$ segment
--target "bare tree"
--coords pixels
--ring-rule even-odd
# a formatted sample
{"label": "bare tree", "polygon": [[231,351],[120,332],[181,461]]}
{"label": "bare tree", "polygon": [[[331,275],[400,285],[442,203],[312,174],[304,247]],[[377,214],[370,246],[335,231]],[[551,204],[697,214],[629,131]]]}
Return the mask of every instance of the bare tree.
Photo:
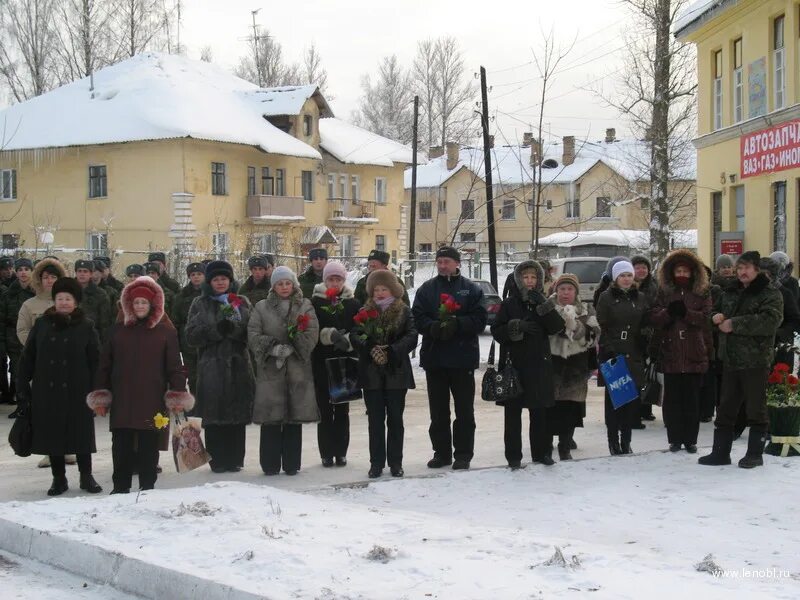
{"label": "bare tree", "polygon": [[316,84],[322,93],[326,92],[328,80],[328,74],[322,63],[322,59],[315,45],[313,44],[305,51],[302,76],[306,83]]}
{"label": "bare tree", "polygon": [[106,66],[115,62],[119,54],[112,33],[112,22],[116,8],[107,0],[60,0],[56,17],[59,42],[58,47],[60,77],[62,83],[70,82],[85,77]]}
{"label": "bare tree", "polygon": [[437,116],[437,69],[436,65],[437,55],[435,41],[429,39],[418,42],[417,49],[417,54],[412,67],[412,79],[415,93],[420,99],[420,120],[422,124],[419,137],[421,146],[426,149],[434,145],[438,137]]}
{"label": "bare tree", "polygon": [[0,12],[0,76],[6,83],[14,100],[20,102],[47,92],[58,84],[56,61],[57,38],[52,17],[56,7],[56,0],[6,0]]}
{"label": "bare tree", "polygon": [[653,258],[663,258],[670,250],[670,215],[676,213],[676,206],[687,197],[685,191],[670,185],[670,180],[685,167],[693,151],[689,142],[695,121],[694,97],[697,86],[694,67],[695,59],[692,46],[676,39],[670,34],[677,15],[687,5],[687,0],[620,0],[630,11],[637,25],[636,29],[628,28],[626,65],[614,97],[600,94],[612,106],[629,118],[635,131],[650,144],[648,175],[650,184],[649,207],[650,253]]}
{"label": "bare tree", "polygon": [[133,56],[143,51],[153,49],[163,49],[167,47],[166,37],[169,31],[164,29],[164,24],[172,15],[166,14],[176,9],[165,4],[163,0],[115,0],[118,4],[115,9],[117,22],[115,24],[115,37],[121,54],[127,56]]}
{"label": "bare tree", "polygon": [[358,110],[352,115],[356,124],[382,136],[407,144],[411,142],[413,117],[412,110],[413,93],[409,84],[409,75],[400,65],[396,55],[385,56],[380,63],[378,76],[374,84],[369,75],[365,75],[362,80],[363,95]]}
{"label": "bare tree", "polygon": [[235,71],[236,75],[263,87],[271,87],[296,84],[300,79],[300,67],[295,63],[287,63],[284,56],[282,45],[266,30],[262,33],[259,27],[255,27],[255,33],[250,40],[250,53],[246,56],[242,57]]}

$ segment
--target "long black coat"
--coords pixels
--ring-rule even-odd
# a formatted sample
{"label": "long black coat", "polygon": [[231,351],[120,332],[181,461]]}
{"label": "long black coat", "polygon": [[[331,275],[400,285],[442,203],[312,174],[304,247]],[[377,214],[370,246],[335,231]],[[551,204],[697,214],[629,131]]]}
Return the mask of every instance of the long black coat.
{"label": "long black coat", "polygon": [[226,318],[220,312],[222,304],[210,297],[210,288],[204,284],[202,295],[194,300],[190,308],[185,333],[187,342],[198,350],[198,369],[195,412],[203,419],[203,425],[224,425],[247,424],[251,423],[255,391],[255,381],[249,353],[247,347],[248,322],[251,310],[248,300],[242,296],[241,320],[235,323],[232,331],[223,334],[217,325]]}
{"label": "long black coat", "polygon": [[[597,317],[601,330],[599,342],[599,361],[604,362],[620,354],[624,355],[633,379],[640,389],[645,383],[644,363],[646,355],[647,339],[646,335],[647,321],[646,317],[650,307],[645,296],[633,286],[627,293],[613,283],[609,288],[600,295],[596,309]],[[602,383],[599,377],[598,383]]]}
{"label": "long black coat", "polygon": [[344,330],[345,334],[349,333],[355,324],[353,320],[360,307],[360,303],[354,298],[352,288],[345,286],[340,296],[341,310],[333,313],[327,311],[331,304],[325,294],[326,288],[324,284],[318,284],[314,289],[314,294],[311,300],[319,325],[320,339],[312,353],[312,367],[317,394],[327,397],[328,383],[326,359],[336,357],[355,356],[354,350],[343,351],[326,342],[330,341],[329,329]]}
{"label": "long black coat", "polygon": [[86,403],[86,395],[93,390],[93,381],[99,358],[99,338],[93,325],[78,307],[70,316],[60,315],[51,307],[35,323],[28,337],[20,363],[16,388],[22,398],[30,399],[33,435],[33,453],[47,455],[84,454],[96,452],[95,439],[94,416]]}

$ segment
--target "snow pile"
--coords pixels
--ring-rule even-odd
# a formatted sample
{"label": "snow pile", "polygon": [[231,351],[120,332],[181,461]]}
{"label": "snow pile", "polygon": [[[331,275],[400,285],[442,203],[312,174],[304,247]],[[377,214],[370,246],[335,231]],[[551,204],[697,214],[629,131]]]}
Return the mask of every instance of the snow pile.
{"label": "snow pile", "polygon": [[319,119],[320,146],[341,162],[347,164],[364,164],[391,167],[398,163],[412,164],[412,148],[371,132],[340,119],[331,117]]}
{"label": "snow pile", "polygon": [[[393,598],[475,598],[586,597],[587,591],[599,591],[598,598],[639,598],[644,588],[654,597],[675,596],[714,598],[750,597],[795,598],[800,567],[800,531],[788,504],[775,501],[777,491],[797,489],[800,484],[800,461],[767,457],[765,469],[699,468],[695,456],[657,453],[648,455],[579,461],[548,468],[530,466],[519,471],[496,469],[401,480],[301,494],[261,486],[227,482],[176,490],[160,490],[124,496],[62,498],[32,503],[11,502],[0,506],[3,518],[150,563],[169,566],[176,571],[222,582],[244,591],[270,597]],[[726,568],[711,574],[696,569],[712,552]],[[761,577],[735,576],[737,572],[772,573]]]}
{"label": "snow pile", "polygon": [[287,86],[255,89],[249,95],[261,104],[260,113],[266,116],[298,115],[308,99],[316,96],[321,104],[321,112],[326,115],[332,115],[330,109],[322,96],[318,92],[318,87],[314,84],[298,86]]}

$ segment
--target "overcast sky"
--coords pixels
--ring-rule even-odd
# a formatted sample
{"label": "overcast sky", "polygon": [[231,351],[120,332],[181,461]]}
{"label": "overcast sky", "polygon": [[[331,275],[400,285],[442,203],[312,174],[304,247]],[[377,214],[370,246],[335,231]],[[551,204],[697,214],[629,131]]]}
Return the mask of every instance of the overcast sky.
{"label": "overcast sky", "polygon": [[467,0],[306,0],[295,2],[256,0],[190,0],[184,4],[182,38],[190,57],[198,58],[203,45],[211,45],[214,62],[232,69],[247,50],[247,36],[252,34],[252,10],[261,8],[256,21],[281,43],[289,59],[300,60],[305,48],[316,43],[329,75],[328,91],[335,98],[331,105],[338,117],[349,118],[361,95],[360,81],[363,74],[376,72],[380,58],[395,52],[404,66],[411,66],[418,40],[446,35],[454,36],[460,43],[471,75],[485,65],[492,90],[489,97],[490,112],[498,111],[494,126],[498,144],[520,138],[538,118],[538,99],[541,89],[532,53],[540,47],[541,30],[554,29],[557,40],[566,45],[578,38],[564,65],[565,70],[555,80],[545,114],[545,127],[556,137],[568,135],[591,139],[602,139],[607,127],[617,127],[618,136],[629,133],[614,109],[604,107],[600,99],[580,88],[602,84],[610,90],[621,64],[622,30],[631,26],[625,9],[615,0],[495,0],[487,1]]}

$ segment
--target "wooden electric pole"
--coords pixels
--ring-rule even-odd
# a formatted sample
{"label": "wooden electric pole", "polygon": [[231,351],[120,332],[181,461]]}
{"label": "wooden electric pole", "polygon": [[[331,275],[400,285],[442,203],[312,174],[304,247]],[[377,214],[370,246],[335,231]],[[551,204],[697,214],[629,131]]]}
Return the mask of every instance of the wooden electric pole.
{"label": "wooden electric pole", "polygon": [[483,135],[485,184],[486,188],[486,200],[487,222],[489,253],[490,280],[495,289],[498,290],[497,264],[496,255],[495,226],[493,196],[492,169],[491,162],[491,148],[489,130],[488,95],[485,67],[480,67],[482,109],[481,116]]}
{"label": "wooden electric pole", "polygon": [[412,167],[411,180],[410,211],[408,256],[411,264],[410,275],[410,287],[414,288],[414,282],[415,266],[414,259],[416,255],[415,248],[416,205],[417,181],[417,157],[418,135],[419,101],[419,96],[414,96],[414,105],[412,135]]}

